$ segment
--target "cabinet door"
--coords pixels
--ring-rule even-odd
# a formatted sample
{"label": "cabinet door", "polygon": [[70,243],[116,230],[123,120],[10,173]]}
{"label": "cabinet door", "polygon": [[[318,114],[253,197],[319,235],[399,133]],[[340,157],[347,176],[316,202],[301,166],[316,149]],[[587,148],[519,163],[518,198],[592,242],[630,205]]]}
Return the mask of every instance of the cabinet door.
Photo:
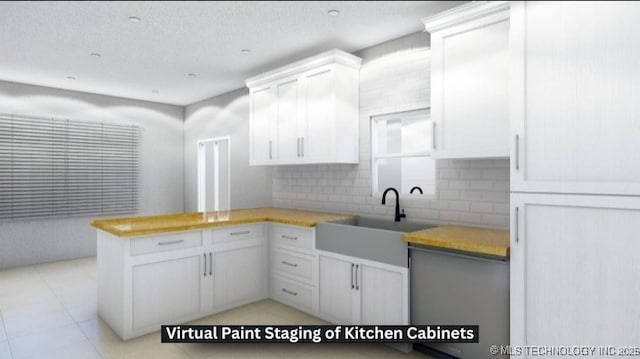
{"label": "cabinet door", "polygon": [[[334,66],[325,66],[305,74],[306,98],[306,109],[305,113],[306,121],[306,127],[301,127],[302,147],[302,153],[304,161],[318,161],[327,160],[331,158],[333,148],[335,139],[333,135],[333,131],[335,111],[333,79],[334,73]],[[338,151],[341,149],[334,149]]]}
{"label": "cabinet door", "polygon": [[277,96],[277,111],[278,135],[277,150],[279,162],[294,163],[301,157],[300,144],[300,140],[298,134],[298,123],[300,115],[299,102],[300,98],[299,83],[298,78],[293,78],[283,82],[279,82],[276,86]]}
{"label": "cabinet door", "polygon": [[263,298],[266,292],[265,275],[265,248],[264,244],[254,245],[251,246],[220,251],[213,254],[214,296],[214,307],[218,309],[235,306],[248,303]]}
{"label": "cabinet door", "polygon": [[364,264],[360,264],[358,268],[358,274],[357,289],[361,292],[360,315],[360,324],[371,325],[408,325],[408,275],[407,271],[394,270],[389,268],[378,267]]}
{"label": "cabinet door", "polygon": [[432,119],[435,127],[434,158],[466,158],[509,157],[508,82],[509,37],[509,12],[505,7],[502,11],[454,26],[433,32],[431,38],[431,87]]}
{"label": "cabinet door", "polygon": [[335,323],[349,324],[354,323],[354,300],[353,296],[355,285],[355,278],[353,277],[355,264],[351,262],[344,260],[324,255],[319,255],[319,312],[322,317]]}
{"label": "cabinet door", "polygon": [[204,276],[205,257],[199,254],[183,258],[172,259],[153,263],[138,265],[132,268],[132,319],[132,331],[144,330],[150,327],[155,327],[159,328],[161,324],[176,323],[197,317],[203,307],[205,296],[202,290],[204,280],[209,278]]}
{"label": "cabinet door", "polygon": [[275,102],[274,86],[265,86],[251,91],[250,96],[250,134],[251,138],[250,143],[250,161],[252,165],[269,163],[275,156],[273,139],[271,131],[275,129],[275,117],[273,105]]}
{"label": "cabinet door", "polygon": [[512,216],[510,275],[511,345],[635,345],[639,342],[638,321],[640,317],[640,262],[636,257],[640,250],[637,225],[640,221],[640,198],[627,197],[516,194],[511,196]]}
{"label": "cabinet door", "polygon": [[640,135],[640,107],[637,102],[640,97],[640,23],[637,16],[640,12],[640,3],[636,2],[514,2],[511,6],[511,70],[512,86],[510,90],[513,150],[512,154],[511,191],[616,194],[640,195],[640,157],[637,152]]}

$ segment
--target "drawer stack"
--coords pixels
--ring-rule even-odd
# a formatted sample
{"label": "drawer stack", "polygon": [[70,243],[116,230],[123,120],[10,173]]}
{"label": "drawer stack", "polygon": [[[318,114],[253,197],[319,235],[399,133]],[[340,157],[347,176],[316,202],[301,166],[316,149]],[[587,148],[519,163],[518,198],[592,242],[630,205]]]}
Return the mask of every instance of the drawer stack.
{"label": "drawer stack", "polygon": [[318,281],[317,264],[318,258],[315,249],[315,228],[270,223],[270,282],[269,295],[272,299],[314,315],[317,311],[318,306],[317,299]]}

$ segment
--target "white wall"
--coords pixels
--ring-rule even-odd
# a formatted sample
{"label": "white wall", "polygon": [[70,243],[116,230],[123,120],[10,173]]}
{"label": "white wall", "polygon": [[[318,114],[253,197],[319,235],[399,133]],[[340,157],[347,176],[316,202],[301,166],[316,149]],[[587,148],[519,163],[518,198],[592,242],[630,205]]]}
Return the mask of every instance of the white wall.
{"label": "white wall", "polygon": [[[183,187],[183,107],[62,90],[0,81],[0,112],[46,117],[55,117],[124,124],[135,124],[141,127],[139,205],[139,215],[182,212],[184,208]],[[10,221],[0,221],[0,268],[96,255],[96,232],[89,224],[92,218],[79,218],[47,219]]]}
{"label": "white wall", "polygon": [[189,212],[197,210],[197,140],[225,136],[230,136],[231,200],[231,209],[272,206],[272,167],[249,167],[249,98],[248,89],[244,88],[190,105],[185,108],[185,125],[184,138],[185,210]]}
{"label": "white wall", "polygon": [[[393,218],[394,204],[382,206],[380,197],[370,197],[370,116],[393,112],[424,108],[430,106],[430,84],[429,80],[430,58],[428,33],[416,33],[360,51],[357,55],[364,59],[360,74],[360,165],[323,165],[275,167],[273,178],[273,206],[355,213]],[[508,228],[509,159],[493,160],[437,160],[437,196],[431,199],[403,199],[400,204],[406,210],[408,221],[425,221],[437,223],[454,223],[499,228]]]}

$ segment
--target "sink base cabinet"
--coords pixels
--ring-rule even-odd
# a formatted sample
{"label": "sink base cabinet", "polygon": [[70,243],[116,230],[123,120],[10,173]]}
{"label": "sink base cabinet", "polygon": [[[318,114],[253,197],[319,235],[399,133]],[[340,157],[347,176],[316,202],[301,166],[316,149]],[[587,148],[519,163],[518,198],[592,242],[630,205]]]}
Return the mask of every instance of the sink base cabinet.
{"label": "sink base cabinet", "polygon": [[409,325],[409,297],[408,268],[386,264],[328,252],[319,251],[319,316],[324,319],[336,323],[344,324],[393,325]]}

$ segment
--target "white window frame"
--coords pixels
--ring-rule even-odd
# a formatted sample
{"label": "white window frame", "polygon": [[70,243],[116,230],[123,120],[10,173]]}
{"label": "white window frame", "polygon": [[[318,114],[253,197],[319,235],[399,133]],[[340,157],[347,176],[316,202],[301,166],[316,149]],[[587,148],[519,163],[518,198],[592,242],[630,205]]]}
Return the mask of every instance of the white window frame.
{"label": "white window frame", "polygon": [[[378,122],[392,120],[404,115],[409,112],[426,112],[427,120],[431,120],[431,113],[429,105],[422,107],[407,107],[409,108],[395,107],[389,111],[378,111],[367,114],[369,120],[370,130],[370,161],[371,173],[370,192],[373,197],[381,196],[382,192],[378,187],[378,170],[377,161],[381,159],[422,157],[432,157],[431,146],[427,146],[428,150],[423,152],[377,154],[378,144]],[[437,189],[435,187],[433,193],[416,194],[402,193],[398,187],[400,197],[409,196],[413,198],[425,198],[430,199],[435,197]],[[434,187],[437,186],[437,178],[434,178]],[[433,177],[437,176],[436,170]]]}

